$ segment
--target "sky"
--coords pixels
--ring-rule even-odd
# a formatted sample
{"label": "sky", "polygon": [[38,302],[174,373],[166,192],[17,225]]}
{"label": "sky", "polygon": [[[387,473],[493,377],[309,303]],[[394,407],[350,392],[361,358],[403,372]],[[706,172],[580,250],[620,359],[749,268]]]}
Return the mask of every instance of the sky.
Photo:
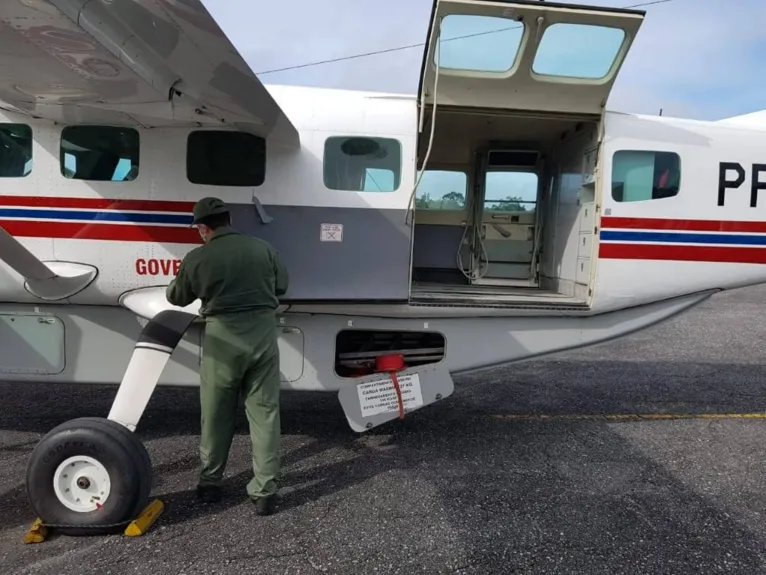
{"label": "sky", "polygon": [[[405,93],[417,92],[423,46],[339,62],[272,73],[266,71],[425,42],[432,0],[289,0],[278,2],[253,2],[249,0],[202,0],[208,9],[259,78],[266,84],[286,84]],[[766,3],[762,0],[674,0],[643,7],[647,15],[609,98],[607,109],[628,112],[657,114],[661,108],[666,116],[713,120],[766,109]],[[578,0],[579,4],[625,7],[643,0]],[[513,51],[513,31],[500,34]],[[494,45],[485,39],[485,52]],[[459,58],[460,50],[453,50],[452,58]],[[445,48],[443,64],[449,55]]]}

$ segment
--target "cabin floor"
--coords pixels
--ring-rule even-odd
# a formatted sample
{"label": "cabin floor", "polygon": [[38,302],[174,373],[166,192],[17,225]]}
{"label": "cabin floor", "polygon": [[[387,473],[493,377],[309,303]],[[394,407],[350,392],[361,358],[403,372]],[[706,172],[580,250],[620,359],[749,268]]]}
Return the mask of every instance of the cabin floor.
{"label": "cabin floor", "polygon": [[485,305],[511,304],[516,305],[539,305],[543,304],[554,305],[586,305],[583,300],[548,290],[532,287],[506,287],[471,285],[458,285],[423,282],[414,282],[412,286],[410,300],[414,303],[464,304]]}

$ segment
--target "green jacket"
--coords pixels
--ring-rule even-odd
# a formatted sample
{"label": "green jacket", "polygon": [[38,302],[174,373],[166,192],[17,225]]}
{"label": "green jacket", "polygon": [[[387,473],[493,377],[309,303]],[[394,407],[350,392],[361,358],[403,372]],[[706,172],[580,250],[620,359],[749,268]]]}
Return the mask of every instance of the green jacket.
{"label": "green jacket", "polygon": [[266,309],[275,310],[279,304],[278,296],[283,295],[288,287],[288,274],[277,251],[264,241],[254,237],[246,236],[230,228],[219,228],[207,243],[192,250],[183,259],[177,276],[166,289],[167,300],[173,305],[184,307],[199,298],[201,302],[200,316],[210,316],[247,310]]}

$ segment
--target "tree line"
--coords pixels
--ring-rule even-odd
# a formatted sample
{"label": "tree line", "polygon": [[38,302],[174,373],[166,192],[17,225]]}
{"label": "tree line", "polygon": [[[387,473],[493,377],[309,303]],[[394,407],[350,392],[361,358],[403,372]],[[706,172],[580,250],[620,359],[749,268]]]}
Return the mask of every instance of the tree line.
{"label": "tree line", "polygon": [[[458,192],[452,191],[440,197],[434,198],[427,192],[415,199],[415,207],[421,209],[452,210],[463,209],[466,204],[464,194]],[[534,205],[524,204],[519,197],[509,196],[501,200],[493,201],[488,205],[485,201],[485,209],[493,211],[514,211],[521,212],[534,210]]]}

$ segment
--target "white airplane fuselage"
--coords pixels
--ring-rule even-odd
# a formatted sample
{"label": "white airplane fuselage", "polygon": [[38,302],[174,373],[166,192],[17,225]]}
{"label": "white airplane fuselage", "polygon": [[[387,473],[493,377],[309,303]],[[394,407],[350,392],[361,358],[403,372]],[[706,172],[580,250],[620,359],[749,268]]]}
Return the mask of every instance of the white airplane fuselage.
{"label": "white airplane fuselage", "polygon": [[[174,70],[189,83],[167,81],[171,102],[105,102],[85,93],[50,92],[0,110],[0,132],[5,144],[0,182],[0,321],[0,378],[32,382],[120,384],[144,326],[169,306],[163,294],[185,254],[201,242],[190,222],[194,201],[213,195],[230,204],[235,228],[268,241],[279,250],[290,272],[290,286],[278,315],[283,388],[339,392],[375,373],[375,357],[401,354],[411,373],[429,369],[439,378],[614,339],[671,317],[718,291],[766,282],[761,189],[766,186],[761,156],[766,130],[744,125],[605,112],[602,106],[644,13],[516,2],[517,22],[531,22],[530,15],[545,14],[551,25],[606,22],[625,37],[604,80],[560,84],[525,70],[536,54],[534,26],[526,25],[510,75],[467,74],[433,65],[438,38],[432,24],[419,96],[271,85],[258,98],[263,120],[239,132],[237,123],[256,104],[222,80],[219,66],[204,85],[188,60],[167,58],[156,70]],[[160,385],[197,386],[202,328],[194,323],[161,371]],[[65,60],[55,37],[34,32],[15,7],[0,13],[40,47],[82,74],[96,74],[83,59]],[[434,10],[434,23],[466,13],[488,15],[508,4],[452,1]],[[174,20],[182,32],[222,43],[226,39],[179,17]],[[88,6],[117,30],[123,7]],[[74,30],[63,12],[55,12],[55,24]],[[261,90],[256,80],[244,76],[247,90]],[[166,77],[158,72],[151,77],[155,88]]]}
{"label": "white airplane fuselage", "polygon": [[[15,344],[3,346],[2,377],[28,381],[120,383],[135,340],[148,319],[168,307],[163,294],[185,253],[201,242],[189,225],[191,207],[198,198],[214,194],[230,204],[236,228],[269,240],[282,253],[292,280],[280,314],[283,385],[291,389],[337,391],[348,380],[337,375],[336,339],[343,331],[396,331],[443,335],[446,354],[440,360],[451,373],[481,368],[614,338],[659,321],[707,297],[712,292],[766,281],[765,252],[759,245],[760,209],[751,206],[751,166],[758,163],[763,132],[719,124],[606,112],[599,170],[589,191],[583,184],[583,158],[596,144],[596,125],[561,141],[555,165],[548,167],[543,192],[550,190],[542,216],[544,250],[538,270],[548,288],[488,286],[478,296],[466,289],[445,302],[411,284],[410,269],[433,228],[460,239],[466,210],[415,210],[414,221],[407,208],[416,177],[417,113],[415,100],[375,94],[282,86],[270,90],[300,130],[301,149],[267,148],[264,185],[244,188],[191,185],[185,178],[188,128],[140,130],[139,177],[127,182],[75,180],[60,175],[58,146],[63,127],[6,113],[1,121],[29,125],[34,135],[33,163],[28,176],[1,183],[0,225],[42,262],[56,262],[67,277],[69,265],[92,266],[96,276],[79,292],[60,300],[42,301],[25,289],[24,277],[5,265],[0,271],[0,308],[6,333],[38,342],[25,353]],[[322,156],[326,137],[356,135],[397,140],[401,146],[401,183],[395,192],[363,193],[329,190],[323,185]],[[615,153],[625,149],[670,151],[681,159],[681,191],[674,197],[634,202],[616,202],[611,193]],[[193,328],[171,358],[161,384],[198,385],[199,331]],[[724,205],[719,205],[719,165],[734,161],[746,170],[745,184],[724,192]],[[439,245],[436,240],[426,246],[453,258],[458,245]],[[434,156],[450,154],[450,141],[438,141]],[[262,223],[252,199],[255,194],[270,222]],[[471,172],[470,155],[464,164],[452,164]]]}
{"label": "white airplane fuselage", "polygon": [[766,282],[765,163],[766,125],[759,114],[711,123],[604,111],[605,104],[644,19],[644,11],[520,0],[439,0],[434,2],[417,96],[282,86],[264,87],[199,0],[123,0],[119,2],[19,0],[0,4],[0,379],[49,384],[66,383],[119,384],[109,415],[68,420],[43,436],[28,460],[25,486],[36,517],[68,534],[109,532],[134,520],[148,505],[152,484],[151,459],[135,432],[156,385],[198,386],[204,324],[198,319],[199,300],[179,311],[164,296],[184,256],[201,242],[191,223],[192,205],[202,197],[217,196],[230,206],[234,228],[270,242],[280,253],[291,278],[277,314],[282,388],[336,392],[350,428],[361,433],[446,398],[454,391],[453,375],[614,339],[679,314],[719,291]]}

